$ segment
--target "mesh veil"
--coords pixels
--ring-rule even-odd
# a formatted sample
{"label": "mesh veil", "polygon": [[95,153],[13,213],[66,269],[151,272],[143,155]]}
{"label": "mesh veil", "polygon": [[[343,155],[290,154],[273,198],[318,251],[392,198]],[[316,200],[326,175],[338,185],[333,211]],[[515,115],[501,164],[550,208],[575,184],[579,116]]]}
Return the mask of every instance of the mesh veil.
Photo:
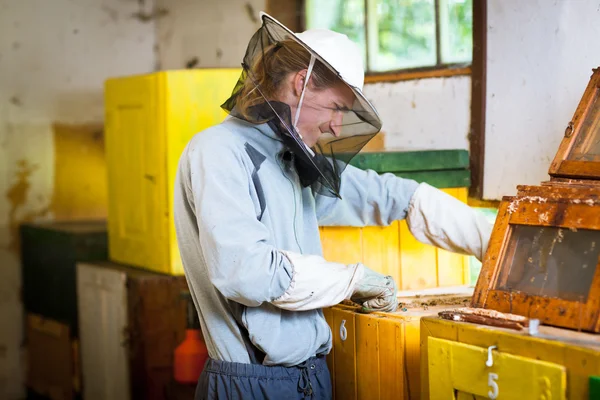
{"label": "mesh veil", "polygon": [[[319,193],[327,196],[340,197],[341,175],[349,162],[381,129],[381,122],[376,111],[359,89],[346,83],[335,69],[323,58],[282,25],[268,16],[264,16],[261,28],[255,33],[250,41],[242,64],[243,70],[230,98],[221,107],[234,116],[256,124],[268,123],[294,155],[294,163],[303,187],[311,186]],[[282,54],[277,52],[289,52],[286,56],[293,56],[301,65],[298,70],[309,69],[313,57],[314,63],[313,74],[317,74],[333,85],[340,81],[345,83],[355,95],[351,107],[337,108],[331,112],[341,113],[340,126],[336,125],[337,137],[330,133],[322,134],[316,144],[310,148],[303,142],[301,134],[294,125],[294,117],[288,104],[278,100],[276,94],[282,84],[280,71],[276,61]],[[302,107],[325,107],[306,100]]]}

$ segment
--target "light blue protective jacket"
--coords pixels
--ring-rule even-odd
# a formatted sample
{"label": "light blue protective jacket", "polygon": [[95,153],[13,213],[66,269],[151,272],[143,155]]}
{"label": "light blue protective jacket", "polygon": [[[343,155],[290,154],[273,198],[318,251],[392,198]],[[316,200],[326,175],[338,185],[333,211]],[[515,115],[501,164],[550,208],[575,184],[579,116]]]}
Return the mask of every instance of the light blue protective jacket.
{"label": "light blue protective jacket", "polygon": [[290,311],[275,307],[272,301],[282,296],[291,283],[293,270],[289,260],[281,251],[322,255],[318,226],[338,225],[350,226],[389,225],[392,221],[405,218],[410,199],[418,186],[417,182],[348,166],[342,175],[341,190],[342,200],[313,193],[311,187],[303,188],[281,140],[267,124],[254,125],[231,116],[222,123],[197,134],[190,142],[181,156],[175,190],[174,214],[179,247],[189,287],[200,318],[201,327],[211,358],[231,362],[250,363],[251,359],[244,341],[244,330],[254,346],[266,354],[263,364],[289,366],[296,365],[315,355],[329,353],[332,343],[332,335],[320,309],[305,311]]}

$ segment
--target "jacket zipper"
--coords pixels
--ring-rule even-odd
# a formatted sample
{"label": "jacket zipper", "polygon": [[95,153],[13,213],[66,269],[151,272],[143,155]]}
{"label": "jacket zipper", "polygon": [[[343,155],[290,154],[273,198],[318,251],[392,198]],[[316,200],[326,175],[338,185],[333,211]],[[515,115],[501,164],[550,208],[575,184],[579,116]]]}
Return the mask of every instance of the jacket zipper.
{"label": "jacket zipper", "polygon": [[[299,180],[297,176],[294,171],[290,168],[285,168],[287,167],[284,162],[280,160],[280,168],[282,168],[285,177],[290,184],[292,189],[294,201],[294,212],[293,225],[294,235],[295,241],[301,254],[303,254],[302,248],[299,242],[297,231],[297,215],[298,213],[297,208],[300,201],[297,197],[295,187],[295,183],[299,184]],[[288,172],[294,175],[294,183],[288,176]],[[294,156],[292,152],[292,158],[289,164],[293,164]]]}

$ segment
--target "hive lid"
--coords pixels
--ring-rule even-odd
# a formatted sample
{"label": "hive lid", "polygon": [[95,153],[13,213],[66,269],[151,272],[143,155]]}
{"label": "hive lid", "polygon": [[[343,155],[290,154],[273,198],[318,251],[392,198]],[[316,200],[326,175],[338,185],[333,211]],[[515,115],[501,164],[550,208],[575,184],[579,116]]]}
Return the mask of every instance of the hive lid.
{"label": "hive lid", "polygon": [[600,67],[594,70],[587,87],[580,101],[572,120],[568,123],[563,140],[549,170],[549,174],[554,178],[574,178],[600,180]]}

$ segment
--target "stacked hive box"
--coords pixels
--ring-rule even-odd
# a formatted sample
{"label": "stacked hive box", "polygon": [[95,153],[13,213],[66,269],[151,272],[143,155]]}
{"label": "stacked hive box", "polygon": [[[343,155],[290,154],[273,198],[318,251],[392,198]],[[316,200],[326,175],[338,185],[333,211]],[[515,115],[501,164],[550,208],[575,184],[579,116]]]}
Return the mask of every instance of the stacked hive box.
{"label": "stacked hive box", "polygon": [[182,275],[183,271],[177,246],[172,212],[174,184],[179,158],[185,146],[193,135],[206,128],[222,121],[226,115],[219,107],[230,95],[240,73],[240,69],[204,69],[200,70],[168,71],[144,75],[109,79],[106,84],[105,102],[106,114],[106,147],[108,178],[109,214],[109,252],[111,260],[173,275]]}
{"label": "stacked hive box", "polygon": [[180,294],[188,288],[184,277],[176,277],[128,267],[109,262],[99,263],[79,263],[77,267],[77,288],[79,303],[79,326],[82,360],[83,390],[85,400],[120,399],[145,399],[160,400],[166,398],[165,391],[171,385],[173,373],[173,353],[175,348],[185,337],[186,304]]}
{"label": "stacked hive box", "polygon": [[464,288],[457,289],[455,295],[424,295],[400,298],[401,308],[395,313],[362,314],[357,307],[341,305],[325,310],[324,314],[332,330],[333,348],[328,358],[328,364],[331,371],[335,399],[420,399],[420,319],[425,316],[434,314],[438,311],[457,308],[463,306],[470,301],[472,290]]}
{"label": "stacked hive box", "polygon": [[106,260],[108,252],[106,222],[55,222],[39,224],[26,224],[21,227],[23,275],[23,299],[26,312],[27,377],[26,381],[29,397],[36,398],[67,399],[80,398],[91,399],[165,399],[165,391],[171,382],[174,349],[185,336],[185,302],[179,300],[181,290],[188,288],[184,278],[135,269],[97,260]]}
{"label": "stacked hive box", "polygon": [[26,382],[29,393],[51,398],[70,399],[80,397],[81,384],[79,362],[79,339],[76,285],[76,263],[82,261],[106,260],[107,254],[107,241],[106,224],[102,222],[64,222],[59,223],[25,224],[21,226],[22,287],[24,307],[27,314],[26,323],[27,362],[28,366]]}
{"label": "stacked hive box", "polygon": [[[600,341],[597,335],[544,326],[540,328],[540,334],[555,336],[553,340],[530,336],[525,332],[461,322],[449,321],[430,316],[421,319],[421,374],[422,378],[421,389],[423,399],[442,400],[451,398],[464,399],[496,398],[490,395],[498,394],[497,398],[513,399],[598,399],[591,394],[598,381],[594,378],[600,375]],[[487,366],[489,346],[496,346],[492,351],[492,366]]]}

